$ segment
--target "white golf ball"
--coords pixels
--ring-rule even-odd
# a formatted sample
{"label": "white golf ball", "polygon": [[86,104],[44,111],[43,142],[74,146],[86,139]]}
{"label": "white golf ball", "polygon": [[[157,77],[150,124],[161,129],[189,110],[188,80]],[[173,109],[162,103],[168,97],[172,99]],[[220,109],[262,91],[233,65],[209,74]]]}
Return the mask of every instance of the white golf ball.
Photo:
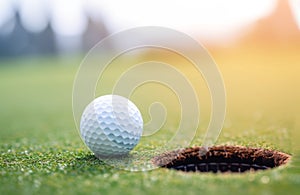
{"label": "white golf ball", "polygon": [[80,128],[81,137],[90,150],[98,157],[110,157],[124,155],[128,154],[138,143],[142,134],[143,126],[143,120],[140,112],[133,102],[124,97],[116,95],[106,95],[97,98],[90,103],[85,109],[81,117]]}

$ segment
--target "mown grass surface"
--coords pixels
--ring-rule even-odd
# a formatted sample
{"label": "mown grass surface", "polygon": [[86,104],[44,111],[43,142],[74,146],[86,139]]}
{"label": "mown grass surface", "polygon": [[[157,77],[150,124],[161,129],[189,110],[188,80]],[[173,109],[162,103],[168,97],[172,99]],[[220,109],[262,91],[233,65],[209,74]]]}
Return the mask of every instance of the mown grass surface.
{"label": "mown grass surface", "polygon": [[[33,59],[1,61],[0,68],[0,173],[0,194],[163,194],[197,194],[201,193],[220,194],[298,194],[300,185],[299,148],[296,142],[299,135],[295,121],[297,116],[297,101],[299,97],[298,87],[299,59],[297,49],[289,51],[274,50],[268,51],[264,50],[242,51],[233,49],[229,51],[213,52],[213,56],[219,65],[225,81],[228,101],[227,116],[224,128],[216,144],[233,144],[276,149],[293,155],[292,162],[285,166],[271,170],[254,173],[236,174],[201,174],[185,173],[162,169],[142,172],[133,172],[117,169],[96,159],[82,143],[75,126],[72,114],[72,84],[81,59]],[[169,132],[163,130],[158,139],[154,136],[150,139],[143,139],[136,149],[137,153],[146,154],[160,144],[164,144],[164,133],[167,140]],[[205,131],[202,125],[191,145],[200,145]],[[138,105],[143,105],[143,100],[137,94],[133,99],[140,101]],[[163,128],[167,129],[178,122],[174,121]],[[209,113],[203,115],[205,122]],[[144,95],[151,96],[150,91]]]}

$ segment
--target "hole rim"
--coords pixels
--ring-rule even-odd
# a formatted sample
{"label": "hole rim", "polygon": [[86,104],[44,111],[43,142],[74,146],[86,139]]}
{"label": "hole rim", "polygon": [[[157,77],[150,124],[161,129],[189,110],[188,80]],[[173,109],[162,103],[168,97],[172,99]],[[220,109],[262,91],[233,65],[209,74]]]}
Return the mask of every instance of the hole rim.
{"label": "hole rim", "polygon": [[240,146],[220,145],[218,146],[213,146],[208,148],[197,146],[180,149],[167,152],[161,154],[156,156],[152,159],[152,163],[156,166],[160,167],[179,171],[184,172],[196,172],[205,173],[209,172],[216,173],[238,173],[253,172],[272,169],[289,163],[292,155],[275,150],[261,148]]}

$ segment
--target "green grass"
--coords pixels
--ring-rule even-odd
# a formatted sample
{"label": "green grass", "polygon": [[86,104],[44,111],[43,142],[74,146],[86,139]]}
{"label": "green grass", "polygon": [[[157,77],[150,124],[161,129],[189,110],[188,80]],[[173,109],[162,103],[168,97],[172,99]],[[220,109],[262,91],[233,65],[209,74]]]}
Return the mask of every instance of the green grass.
{"label": "green grass", "polygon": [[[30,59],[7,61],[1,61],[0,68],[0,194],[163,194],[281,194],[298,194],[300,182],[300,149],[296,143],[298,134],[295,119],[297,111],[296,103],[299,98],[299,93],[293,91],[298,73],[296,67],[299,59],[277,56],[276,60],[278,64],[271,67],[273,60],[265,57],[262,61],[258,56],[266,56],[259,53],[253,54],[257,62],[265,62],[271,66],[264,66],[260,63],[254,65],[255,60],[245,61],[243,56],[233,53],[221,54],[216,52],[215,57],[223,74],[226,86],[228,99],[228,112],[224,128],[216,144],[234,144],[275,149],[290,153],[293,157],[292,162],[285,166],[271,170],[254,173],[236,174],[201,174],[185,173],[162,169],[142,172],[131,172],[115,168],[96,159],[83,144],[74,123],[72,112],[72,87],[80,59]],[[163,127],[159,135],[143,139],[136,149],[137,156],[141,157],[149,155],[155,150],[157,145],[163,145],[177,123],[175,119]],[[201,125],[192,145],[200,145],[204,134],[206,125]],[[151,96],[151,90],[147,93],[137,94],[133,97],[141,106],[149,100],[143,100],[142,95]],[[279,64],[288,60],[291,69],[287,69],[285,64]],[[99,94],[109,92],[109,86],[102,91],[98,91]],[[206,124],[209,113],[203,115]],[[247,80],[248,76],[256,81]],[[171,115],[170,120],[177,115]],[[233,62],[233,56],[237,56]]]}

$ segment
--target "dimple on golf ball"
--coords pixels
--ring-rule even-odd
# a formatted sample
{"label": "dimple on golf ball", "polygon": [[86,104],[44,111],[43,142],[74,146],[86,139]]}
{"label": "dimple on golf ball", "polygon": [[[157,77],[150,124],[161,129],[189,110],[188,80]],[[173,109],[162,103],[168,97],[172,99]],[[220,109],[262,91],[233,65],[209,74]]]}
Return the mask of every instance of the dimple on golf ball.
{"label": "dimple on golf ball", "polygon": [[142,134],[143,128],[143,120],[140,112],[133,102],[124,97],[116,95],[104,95],[106,96],[101,96],[92,101],[85,109],[81,117],[80,128],[81,137],[90,150],[98,157],[108,157],[125,155],[129,153],[138,143]]}

